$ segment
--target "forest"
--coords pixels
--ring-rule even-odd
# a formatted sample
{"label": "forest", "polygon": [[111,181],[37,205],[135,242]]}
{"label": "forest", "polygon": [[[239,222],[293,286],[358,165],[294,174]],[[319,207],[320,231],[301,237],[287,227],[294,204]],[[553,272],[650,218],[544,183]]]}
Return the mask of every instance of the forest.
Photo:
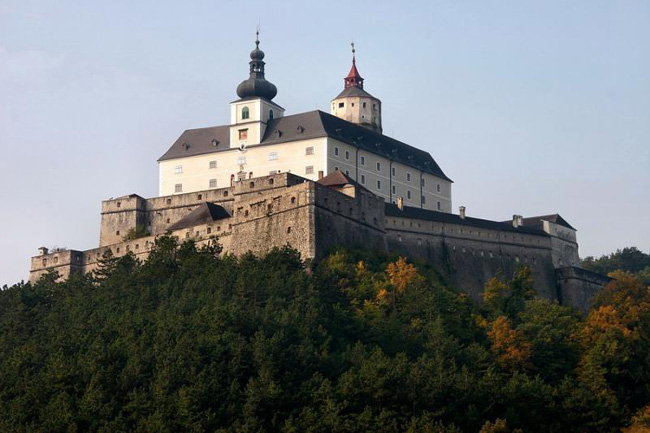
{"label": "forest", "polygon": [[497,275],[487,283],[481,303],[471,299],[459,288],[451,287],[435,269],[399,257],[364,251],[338,250],[316,263],[302,261],[297,252],[289,247],[274,250],[261,257],[221,255],[218,243],[203,247],[162,235],[147,261],[139,262],[132,254],[117,258],[106,255],[98,272],[58,282],[55,272],[44,276],[35,284],[22,283],[0,289],[0,432],[410,432],[438,433],[447,432],[643,432],[650,428],[650,292],[635,270],[607,269],[614,280],[599,294],[586,317],[578,311],[535,296],[529,270],[521,266],[514,275]]}

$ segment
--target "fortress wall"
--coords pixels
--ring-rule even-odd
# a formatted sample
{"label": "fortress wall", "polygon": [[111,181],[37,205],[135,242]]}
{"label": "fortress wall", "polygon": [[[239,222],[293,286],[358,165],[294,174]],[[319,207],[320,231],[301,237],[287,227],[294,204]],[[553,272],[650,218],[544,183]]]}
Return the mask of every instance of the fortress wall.
{"label": "fortress wall", "polygon": [[134,194],[115,199],[103,201],[102,206],[100,233],[100,246],[112,244],[120,242],[129,230],[135,229],[137,225],[144,225],[146,220],[146,200]]}
{"label": "fortress wall", "polygon": [[33,283],[37,281],[42,275],[46,274],[51,270],[57,271],[60,275],[60,280],[67,279],[72,274],[78,272],[83,272],[83,252],[75,250],[63,250],[59,251],[54,251],[48,254],[32,257],[31,262],[29,281]]}
{"label": "fortress wall", "polygon": [[606,276],[576,267],[565,267],[555,270],[558,284],[559,295],[563,304],[574,306],[586,314],[593,300],[593,297],[608,283],[613,280]]}
{"label": "fortress wall", "polygon": [[314,235],[316,239],[316,256],[321,257],[334,247],[339,246],[358,247],[386,251],[385,234],[384,229],[385,223],[383,199],[361,188],[357,188],[353,191],[354,197],[336,191],[315,183],[315,204]]}
{"label": "fortress wall", "polygon": [[431,263],[447,276],[452,284],[460,290],[468,292],[474,299],[479,299],[486,282],[498,273],[507,278],[512,276],[518,264],[530,266],[533,276],[535,289],[540,296],[550,299],[557,299],[550,249],[550,237],[499,231],[454,224],[405,218],[388,217],[387,222],[387,240],[389,250],[401,252],[415,259],[419,259]]}
{"label": "fortress wall", "polygon": [[235,204],[232,232],[233,236],[228,251],[236,255],[240,255],[250,251],[257,253],[267,252],[274,247],[281,247],[288,244],[299,251],[303,260],[315,257],[313,202],[315,184],[311,182],[301,182],[284,189],[260,189],[254,194],[239,195]]}

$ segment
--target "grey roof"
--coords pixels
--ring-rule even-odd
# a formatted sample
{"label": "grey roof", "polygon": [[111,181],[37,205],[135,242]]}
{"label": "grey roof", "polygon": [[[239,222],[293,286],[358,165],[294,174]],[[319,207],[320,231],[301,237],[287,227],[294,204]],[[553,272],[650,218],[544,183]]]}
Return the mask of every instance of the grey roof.
{"label": "grey roof", "polygon": [[[321,111],[317,110],[278,118],[269,121],[264,136],[261,141],[260,145],[267,145],[321,137],[330,137],[370,152],[418,169],[443,179],[451,181],[444,173],[428,152],[423,151],[387,136]],[[222,126],[189,130],[185,131],[158,161],[216,152],[229,149],[229,125]],[[211,139],[219,140],[217,146],[213,146]]]}
{"label": "grey roof", "polygon": [[366,97],[375,99],[379,100],[378,99],[359,87],[352,86],[345,89],[334,99],[345,97]]}
{"label": "grey roof", "polygon": [[550,215],[539,216],[524,218],[523,220],[523,224],[529,226],[533,226],[541,228],[543,225],[542,221],[549,221],[565,227],[573,230],[577,230],[570,225],[567,221],[558,214],[552,214]]}
{"label": "grey roof", "polygon": [[400,217],[447,223],[479,228],[504,231],[522,233],[537,235],[548,236],[542,229],[530,226],[520,226],[517,228],[513,227],[511,222],[500,222],[476,218],[468,217],[462,218],[458,215],[419,208],[406,206],[401,211],[395,204],[389,203],[385,203],[385,212],[386,216]]}
{"label": "grey roof", "polygon": [[174,231],[210,223],[217,220],[232,217],[222,206],[208,202],[204,202],[180,220],[170,226],[167,230]]}

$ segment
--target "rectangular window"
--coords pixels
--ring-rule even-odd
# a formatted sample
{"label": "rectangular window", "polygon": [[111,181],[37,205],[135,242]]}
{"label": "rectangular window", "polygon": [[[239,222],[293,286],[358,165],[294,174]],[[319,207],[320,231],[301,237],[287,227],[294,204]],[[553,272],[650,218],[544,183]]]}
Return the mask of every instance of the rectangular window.
{"label": "rectangular window", "polygon": [[182,191],[182,184],[175,184],[175,193],[181,193]]}
{"label": "rectangular window", "polygon": [[334,149],[334,154],[335,156],[339,156],[339,149],[340,148],[336,147]]}
{"label": "rectangular window", "polygon": [[350,155],[349,151],[346,151],[345,154],[345,159],[348,160],[349,160],[350,156]]}
{"label": "rectangular window", "polygon": [[439,200],[437,203],[437,210],[439,210],[440,212],[441,208],[441,203]]}
{"label": "rectangular window", "polygon": [[394,167],[392,167],[392,176],[395,176],[396,174],[396,168]]}
{"label": "rectangular window", "polygon": [[209,188],[216,188],[217,186],[217,179],[210,179],[209,182]]}
{"label": "rectangular window", "polygon": [[342,102],[341,102],[338,104],[339,108],[343,108],[344,107],[344,103]]}
{"label": "rectangular window", "polygon": [[314,172],[314,167],[312,166],[306,166],[305,170],[305,174],[313,174]]}
{"label": "rectangular window", "polygon": [[363,102],[362,105],[363,108],[366,108],[366,102]]}
{"label": "rectangular window", "polygon": [[247,137],[248,129],[243,129],[238,131],[239,135],[239,140],[247,140]]}
{"label": "rectangular window", "polygon": [[381,190],[381,180],[377,180],[377,189],[380,190]]}
{"label": "rectangular window", "polygon": [[407,182],[411,182],[411,174],[408,172],[407,171],[406,178]]}
{"label": "rectangular window", "polygon": [[305,154],[308,155],[314,155],[314,147],[310,147],[312,146],[305,148]]}
{"label": "rectangular window", "polygon": [[407,191],[407,199],[409,199],[410,201],[411,197],[411,191],[409,191],[411,190]]}
{"label": "rectangular window", "polygon": [[209,168],[212,169],[216,169],[217,167],[217,161],[215,160],[209,162]]}
{"label": "rectangular window", "polygon": [[361,156],[360,161],[361,165],[364,166],[365,164],[365,157],[363,156]]}
{"label": "rectangular window", "polygon": [[361,183],[364,184],[365,184],[365,175],[362,174],[361,177]]}
{"label": "rectangular window", "polygon": [[396,194],[396,186],[394,185],[392,185],[392,193],[395,194]]}
{"label": "rectangular window", "polygon": [[180,165],[174,167],[174,173],[177,174],[181,174],[183,173],[182,166]]}
{"label": "rectangular window", "polygon": [[277,160],[278,158],[278,153],[276,152],[270,152],[268,156],[268,160],[270,161]]}
{"label": "rectangular window", "polygon": [[425,196],[422,196],[421,199],[422,206],[423,205],[426,203]]}
{"label": "rectangular window", "polygon": [[246,157],[244,156],[239,156],[237,159],[237,164],[240,165],[246,164]]}
{"label": "rectangular window", "polygon": [[376,166],[377,171],[381,171],[381,164],[382,163],[378,162],[377,161]]}
{"label": "rectangular window", "polygon": [[421,178],[421,186],[424,187],[425,187],[425,178]]}

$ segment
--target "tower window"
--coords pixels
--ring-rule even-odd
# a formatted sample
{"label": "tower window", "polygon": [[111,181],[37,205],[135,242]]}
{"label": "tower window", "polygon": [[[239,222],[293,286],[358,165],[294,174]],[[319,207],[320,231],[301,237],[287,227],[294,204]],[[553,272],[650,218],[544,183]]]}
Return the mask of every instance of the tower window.
{"label": "tower window", "polygon": [[396,174],[396,168],[394,167],[392,167],[391,172],[392,172],[392,176],[395,176]]}
{"label": "tower window", "polygon": [[377,189],[380,190],[381,190],[381,180],[377,180]]}
{"label": "tower window", "polygon": [[409,189],[407,192],[407,199],[409,199],[410,201],[411,197],[411,192]]}
{"label": "tower window", "polygon": [[212,169],[216,169],[217,167],[217,161],[215,160],[209,162],[209,168]]}
{"label": "tower window", "polygon": [[361,177],[361,183],[364,184],[365,184],[365,175],[362,174]]}
{"label": "tower window", "polygon": [[439,200],[437,203],[437,210],[439,210],[440,212],[441,208],[441,203]]}
{"label": "tower window", "polygon": [[361,156],[360,161],[361,165],[364,166],[365,164],[365,157],[363,156]]}
{"label": "tower window", "polygon": [[247,139],[247,135],[248,129],[243,129],[238,131],[239,135],[239,140],[245,140]]}
{"label": "tower window", "polygon": [[345,154],[345,159],[348,160],[349,160],[350,156],[350,155],[349,151],[346,151]]}
{"label": "tower window", "polygon": [[377,171],[381,171],[381,164],[382,163],[378,162],[377,161],[376,166]]}
{"label": "tower window", "polygon": [[243,107],[241,115],[242,119],[249,119],[250,115],[250,112],[248,107]]}
{"label": "tower window", "polygon": [[334,149],[334,154],[335,156],[339,156],[339,149],[340,148],[336,147]]}
{"label": "tower window", "polygon": [[174,173],[177,174],[181,174],[183,173],[182,166],[180,165],[174,167]]}
{"label": "tower window", "polygon": [[314,167],[312,166],[306,166],[305,170],[305,174],[313,174],[314,172]]}
{"label": "tower window", "polygon": [[423,196],[422,195],[421,200],[422,205],[426,204],[425,196]]}
{"label": "tower window", "polygon": [[396,194],[396,186],[394,185],[392,185],[392,193],[395,194]]}
{"label": "tower window", "polygon": [[425,187],[425,178],[421,178],[421,186],[424,187]]}
{"label": "tower window", "polygon": [[274,118],[274,113],[272,109],[270,110],[269,111],[269,120],[273,120]]}
{"label": "tower window", "polygon": [[278,153],[276,152],[270,152],[268,156],[268,160],[270,161],[277,160],[278,158]]}
{"label": "tower window", "polygon": [[344,103],[342,102],[341,102],[338,104],[339,108],[343,108],[344,107]]}
{"label": "tower window", "polygon": [[362,108],[366,108],[366,102],[363,102],[362,104]]}
{"label": "tower window", "polygon": [[373,110],[375,110],[376,112],[377,108],[376,104],[373,104]]}
{"label": "tower window", "polygon": [[312,146],[306,148],[305,153],[307,155],[314,155],[314,147]]}
{"label": "tower window", "polygon": [[351,107],[354,107],[356,105],[353,103],[351,103]]}
{"label": "tower window", "polygon": [[182,184],[175,184],[175,193],[182,193]]}
{"label": "tower window", "polygon": [[209,182],[209,188],[216,188],[217,186],[217,179],[210,179]]}
{"label": "tower window", "polygon": [[439,184],[438,183],[436,188],[437,192],[441,192],[441,185]]}
{"label": "tower window", "polygon": [[407,172],[406,177],[407,182],[411,182],[411,174]]}

